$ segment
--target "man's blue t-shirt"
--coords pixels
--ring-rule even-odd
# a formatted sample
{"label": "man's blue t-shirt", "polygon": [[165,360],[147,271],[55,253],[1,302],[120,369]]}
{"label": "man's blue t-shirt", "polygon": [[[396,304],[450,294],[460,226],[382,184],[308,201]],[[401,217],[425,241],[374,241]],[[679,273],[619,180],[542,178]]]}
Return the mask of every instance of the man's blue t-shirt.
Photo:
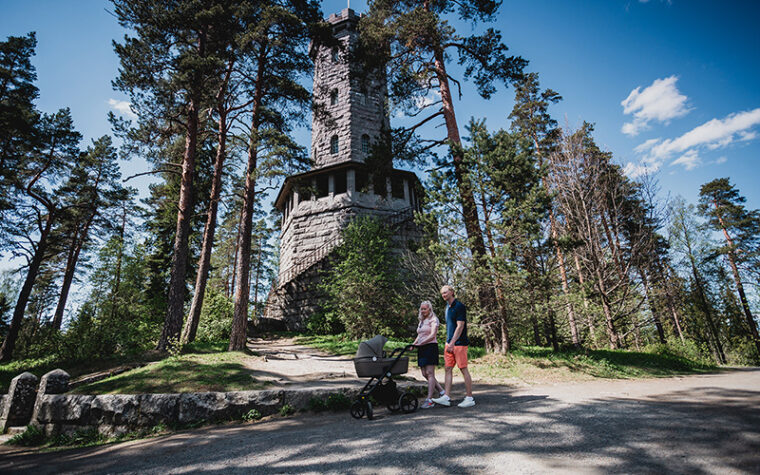
{"label": "man's blue t-shirt", "polygon": [[469,346],[469,342],[467,334],[466,311],[465,305],[455,299],[451,305],[447,305],[445,313],[446,318],[447,336],[446,342],[449,343],[454,335],[458,321],[464,321],[464,328],[461,334],[454,344],[457,346]]}

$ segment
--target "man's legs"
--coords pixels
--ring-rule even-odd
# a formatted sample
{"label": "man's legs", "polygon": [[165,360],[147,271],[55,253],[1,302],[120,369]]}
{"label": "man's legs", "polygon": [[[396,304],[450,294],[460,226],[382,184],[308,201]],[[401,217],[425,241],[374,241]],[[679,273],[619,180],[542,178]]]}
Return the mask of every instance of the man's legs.
{"label": "man's legs", "polygon": [[463,367],[465,368],[460,368],[460,370],[463,376],[465,384],[466,392],[466,396],[471,397],[472,397],[472,380],[469,372],[467,367]]}
{"label": "man's legs", "polygon": [[445,383],[444,385],[446,394],[448,395],[451,394],[451,389],[453,378],[453,371],[454,367],[452,365],[451,367],[447,366],[445,368]]}

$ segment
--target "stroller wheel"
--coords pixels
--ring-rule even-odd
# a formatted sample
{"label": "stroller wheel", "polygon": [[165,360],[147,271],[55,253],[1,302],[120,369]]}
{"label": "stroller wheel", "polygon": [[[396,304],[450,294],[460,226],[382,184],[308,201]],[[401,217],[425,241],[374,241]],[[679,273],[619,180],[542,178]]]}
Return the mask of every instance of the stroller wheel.
{"label": "stroller wheel", "polygon": [[372,420],[373,418],[373,410],[372,405],[370,401],[366,401],[366,413],[368,420]]}
{"label": "stroller wheel", "polygon": [[361,419],[364,416],[365,412],[365,407],[364,403],[360,401],[355,401],[352,405],[350,409],[351,416],[357,419]]}
{"label": "stroller wheel", "polygon": [[410,413],[416,411],[418,407],[418,401],[416,397],[408,392],[404,392],[399,399],[399,405],[401,409],[404,413]]}
{"label": "stroller wheel", "polygon": [[401,408],[397,401],[395,401],[387,405],[388,410],[392,412],[398,412]]}

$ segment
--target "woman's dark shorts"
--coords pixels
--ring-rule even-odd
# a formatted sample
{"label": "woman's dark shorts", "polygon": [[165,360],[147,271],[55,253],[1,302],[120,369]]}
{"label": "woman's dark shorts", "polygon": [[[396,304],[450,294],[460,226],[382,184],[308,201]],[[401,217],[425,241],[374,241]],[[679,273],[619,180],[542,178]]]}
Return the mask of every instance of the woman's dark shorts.
{"label": "woman's dark shorts", "polygon": [[439,349],[437,343],[430,343],[425,345],[418,347],[418,366],[422,367],[432,365],[437,366],[439,361]]}

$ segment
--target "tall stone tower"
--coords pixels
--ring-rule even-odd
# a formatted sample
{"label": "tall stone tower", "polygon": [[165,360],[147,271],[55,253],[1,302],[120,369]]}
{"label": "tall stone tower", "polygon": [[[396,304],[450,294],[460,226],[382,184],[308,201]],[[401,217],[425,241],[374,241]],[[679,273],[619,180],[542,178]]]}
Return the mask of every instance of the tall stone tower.
{"label": "tall stone tower", "polygon": [[330,267],[330,254],[341,241],[341,230],[357,215],[376,215],[395,230],[394,247],[400,251],[411,241],[419,240],[420,234],[413,221],[413,212],[419,208],[421,188],[420,181],[414,173],[396,169],[382,175],[373,172],[365,163],[381,133],[389,127],[387,107],[387,89],[384,71],[363,71],[350,61],[350,50],[357,44],[359,18],[351,9],[345,9],[339,14],[333,14],[327,19],[342,47],[312,46],[311,54],[315,61],[313,96],[318,107],[312,122],[312,151],[314,168],[307,172],[287,177],[275,201],[275,206],[282,214],[280,241],[280,265],[277,284],[269,294],[265,316],[266,324],[293,330],[302,329],[307,318],[320,308],[322,296],[318,289],[321,273]]}

